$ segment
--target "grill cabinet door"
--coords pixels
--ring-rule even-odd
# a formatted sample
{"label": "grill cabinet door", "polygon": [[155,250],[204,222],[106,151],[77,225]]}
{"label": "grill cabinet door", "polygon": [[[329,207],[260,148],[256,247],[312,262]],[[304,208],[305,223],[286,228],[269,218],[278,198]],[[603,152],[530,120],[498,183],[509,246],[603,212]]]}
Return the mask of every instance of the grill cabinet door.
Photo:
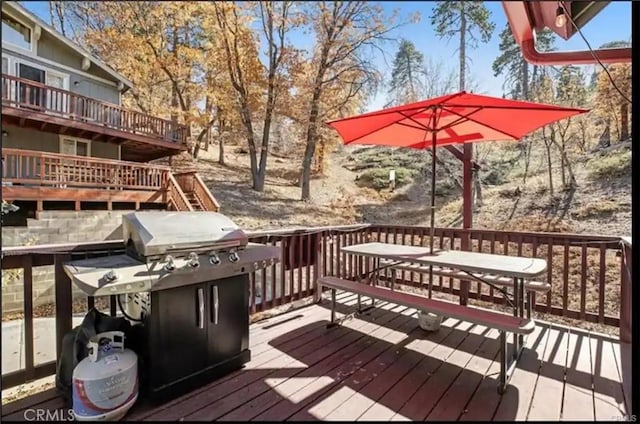
{"label": "grill cabinet door", "polygon": [[152,303],[150,345],[152,352],[153,362],[151,366],[150,378],[154,387],[160,386],[201,371],[207,364],[207,307],[206,284],[198,284],[159,291],[152,292]]}
{"label": "grill cabinet door", "polygon": [[243,275],[217,280],[208,284],[209,306],[208,310],[209,316],[208,328],[209,360],[210,365],[222,362],[235,356],[248,348],[248,336],[249,316],[248,305],[249,275]]}

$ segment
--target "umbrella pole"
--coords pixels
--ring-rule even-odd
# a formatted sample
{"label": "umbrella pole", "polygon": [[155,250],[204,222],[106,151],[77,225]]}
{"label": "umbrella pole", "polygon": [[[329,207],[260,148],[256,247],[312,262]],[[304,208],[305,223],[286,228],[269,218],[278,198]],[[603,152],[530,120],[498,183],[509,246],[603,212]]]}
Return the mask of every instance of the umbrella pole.
{"label": "umbrella pole", "polygon": [[435,230],[435,185],[436,179],[435,175],[436,169],[436,134],[437,133],[433,132],[432,147],[432,170],[431,192],[430,225],[430,251],[433,255],[434,236]]}
{"label": "umbrella pole", "polygon": [[[432,133],[432,171],[431,192],[430,225],[430,253],[433,254],[434,246],[435,220],[435,183],[436,179],[435,175],[436,169],[436,133],[434,130]],[[431,298],[432,296],[432,290],[433,278],[432,265],[429,268],[429,278],[428,297]]]}

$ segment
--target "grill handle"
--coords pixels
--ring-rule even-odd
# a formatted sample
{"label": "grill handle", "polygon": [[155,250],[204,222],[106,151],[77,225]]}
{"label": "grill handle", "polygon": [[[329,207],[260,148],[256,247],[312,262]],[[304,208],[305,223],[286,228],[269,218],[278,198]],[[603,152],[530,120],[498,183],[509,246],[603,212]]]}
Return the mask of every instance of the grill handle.
{"label": "grill handle", "polygon": [[205,306],[204,297],[204,289],[200,287],[197,291],[198,303],[199,312],[198,317],[198,326],[200,329],[204,329],[204,310]]}
{"label": "grill handle", "polygon": [[219,305],[218,286],[213,284],[212,289],[212,303],[213,303],[211,320],[216,326],[218,323],[219,309]]}

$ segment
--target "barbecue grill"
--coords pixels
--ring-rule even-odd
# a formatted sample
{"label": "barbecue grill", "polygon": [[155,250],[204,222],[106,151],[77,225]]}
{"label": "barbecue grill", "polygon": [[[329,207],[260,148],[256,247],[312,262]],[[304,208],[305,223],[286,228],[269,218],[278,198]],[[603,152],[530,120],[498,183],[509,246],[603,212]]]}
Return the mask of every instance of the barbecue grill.
{"label": "barbecue grill", "polygon": [[249,273],[272,265],[279,261],[280,248],[248,242],[247,234],[224,215],[214,212],[171,212],[149,211],[123,215],[123,239],[125,243],[125,254],[74,261],[64,265],[65,271],[76,285],[89,296],[116,295],[123,315],[133,323],[141,326],[144,349],[140,353],[145,369],[140,372],[142,376],[148,376],[148,381],[141,381],[142,390],[153,399],[166,400],[240,367],[251,359],[248,347],[249,327]]}

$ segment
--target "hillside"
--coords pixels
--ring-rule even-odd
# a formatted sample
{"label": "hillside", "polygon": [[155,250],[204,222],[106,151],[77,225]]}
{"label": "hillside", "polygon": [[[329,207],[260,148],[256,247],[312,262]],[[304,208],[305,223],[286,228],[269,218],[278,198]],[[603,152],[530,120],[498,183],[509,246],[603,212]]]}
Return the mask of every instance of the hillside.
{"label": "hillside", "polygon": [[[202,151],[197,162],[185,154],[176,163],[181,167],[198,169],[214,195],[222,205],[222,212],[246,229],[265,229],[357,223],[402,223],[410,225],[428,225],[430,153],[426,151],[395,150],[378,148],[340,147],[328,156],[325,175],[312,179],[312,200],[308,203],[299,201],[300,191],[297,185],[300,162],[294,158],[270,157],[265,191],[261,194],[252,190],[248,154],[234,153],[233,145],[226,149],[225,166],[217,164],[217,150],[213,145],[208,152]],[[575,190],[563,192],[561,188],[559,170],[554,168],[555,197],[549,197],[547,166],[543,148],[533,145],[527,181],[523,183],[523,161],[518,159],[517,148],[503,144],[484,145],[481,175],[483,179],[483,205],[475,210],[473,226],[477,228],[567,232],[612,235],[629,235],[631,231],[631,191],[630,152],[624,143],[602,152],[576,155],[572,163],[577,185]],[[438,157],[444,161],[437,168],[436,224],[440,226],[460,226],[461,192],[454,180],[460,181],[461,163],[441,149]],[[387,188],[377,190],[369,187],[383,184],[390,168],[396,169],[398,183],[405,181],[392,192]]]}

